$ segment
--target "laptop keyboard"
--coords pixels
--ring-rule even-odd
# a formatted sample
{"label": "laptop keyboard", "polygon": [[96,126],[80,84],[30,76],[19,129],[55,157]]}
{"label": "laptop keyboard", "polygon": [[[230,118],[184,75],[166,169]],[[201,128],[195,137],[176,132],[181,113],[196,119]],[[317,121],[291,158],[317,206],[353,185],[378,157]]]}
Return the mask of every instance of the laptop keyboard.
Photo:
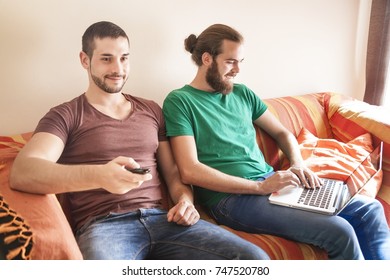
{"label": "laptop keyboard", "polygon": [[328,208],[330,201],[330,199],[334,190],[334,186],[336,182],[332,180],[323,180],[323,184],[320,188],[310,189],[305,188],[302,193],[298,200],[298,203],[306,205],[314,206],[322,208]]}

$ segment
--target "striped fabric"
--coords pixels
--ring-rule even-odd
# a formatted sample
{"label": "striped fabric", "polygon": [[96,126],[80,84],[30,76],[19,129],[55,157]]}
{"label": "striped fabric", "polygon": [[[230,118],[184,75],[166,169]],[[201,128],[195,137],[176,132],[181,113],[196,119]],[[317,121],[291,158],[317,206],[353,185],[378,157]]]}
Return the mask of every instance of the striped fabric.
{"label": "striped fabric", "polygon": [[0,148],[1,152],[0,163],[0,170],[7,160],[13,160],[21,149],[31,137],[32,133],[23,133],[25,134],[20,134],[12,136],[0,136]]}
{"label": "striped fabric", "polygon": [[[340,94],[328,92],[289,97],[273,98],[264,100],[270,110],[281,122],[287,128],[297,137],[303,127],[319,138],[331,138],[344,142],[348,142],[365,133],[370,132],[374,142],[374,146],[378,144],[380,140],[384,142],[383,173],[383,184],[376,198],[384,205],[389,225],[390,225],[390,118],[383,108],[369,105]],[[327,257],[324,251],[316,247],[285,240],[278,237],[271,237],[266,235],[242,233],[231,230],[246,239],[264,248],[273,259],[322,259]],[[288,168],[288,163],[272,139],[260,129],[257,128],[257,140],[260,148],[264,153],[266,159],[276,170]]]}
{"label": "striped fabric", "polygon": [[[287,129],[288,129],[297,137],[303,127],[309,130],[311,133],[320,138],[332,138],[332,133],[324,106],[324,98],[323,94],[306,94],[308,95],[267,99],[263,100],[268,106],[269,111],[273,113]],[[284,157],[280,150],[270,136],[260,129],[256,127],[257,133],[257,140],[260,148],[263,152],[266,160],[277,170],[286,168],[286,162]]]}
{"label": "striped fabric", "polygon": [[[326,92],[328,93],[317,93],[298,96],[267,99],[263,100],[271,111],[296,137],[304,127],[318,138],[332,138],[345,143],[367,132],[371,133],[375,146],[380,140],[384,142],[383,175],[383,184],[376,198],[383,203],[390,225],[390,120],[387,113],[375,106],[371,106],[340,94]],[[326,251],[314,246],[300,243],[271,235],[253,234],[238,231],[225,227],[226,229],[259,246],[265,250],[272,259],[327,259]],[[258,145],[263,152],[267,161],[277,170],[288,168],[288,163],[272,139],[260,129],[256,128]],[[17,152],[26,142],[32,134],[28,133],[11,137],[0,137],[0,172],[4,159],[14,159]],[[209,221],[214,222],[206,212],[199,208],[202,218]]]}
{"label": "striped fabric", "polygon": [[276,260],[306,260],[327,259],[327,253],[323,250],[315,246],[310,245],[289,240],[280,237],[264,234],[253,234],[235,230],[225,226],[222,226],[226,229],[262,248],[269,255],[271,259]]}
{"label": "striped fabric", "polygon": [[329,122],[333,132],[335,139],[346,142],[364,133],[369,132],[372,136],[374,146],[378,145],[379,141],[384,141],[382,168],[383,172],[382,185],[376,198],[383,204],[385,210],[388,223],[390,224],[390,117],[389,113],[384,107],[369,105],[363,102],[349,99],[337,94],[328,94],[326,97],[326,102],[329,109],[328,114]]}

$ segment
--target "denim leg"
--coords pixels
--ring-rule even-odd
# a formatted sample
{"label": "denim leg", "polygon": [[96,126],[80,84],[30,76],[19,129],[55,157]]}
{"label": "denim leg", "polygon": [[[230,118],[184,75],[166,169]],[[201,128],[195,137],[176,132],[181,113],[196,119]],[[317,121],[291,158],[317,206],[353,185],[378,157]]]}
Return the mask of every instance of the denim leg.
{"label": "denim leg", "polygon": [[344,218],[337,216],[328,216],[271,204],[268,200],[268,196],[244,195],[231,195],[223,199],[211,209],[211,213],[218,223],[226,225],[234,229],[254,233],[270,234],[305,243],[315,245],[326,250],[330,259],[363,259],[363,255],[360,249],[358,239],[353,228]]}
{"label": "denim leg", "polygon": [[390,260],[390,234],[383,208],[379,201],[362,195],[357,195],[339,215],[348,221],[354,227],[359,240],[360,246],[365,258],[368,259],[377,259]]}
{"label": "denim leg", "polygon": [[111,214],[103,218],[94,219],[80,229],[76,235],[76,239],[82,253],[84,259],[97,260],[122,260],[145,259],[150,250],[150,240],[148,232],[144,226],[139,220],[139,213],[135,212],[130,212],[125,214]]}
{"label": "denim leg", "polygon": [[215,260],[238,259],[269,259],[269,256],[261,249],[257,246],[218,226],[203,220],[198,221],[196,224],[188,227],[178,225],[174,223],[168,223],[165,211],[154,209],[141,209],[141,221],[149,231],[152,245],[150,259],[171,259],[194,260]]}
{"label": "denim leg", "polygon": [[268,255],[261,249],[253,244],[220,227],[202,220],[190,227],[181,226],[167,221],[167,212],[159,209],[142,209],[138,211],[122,214],[111,214],[106,217],[95,219],[82,227],[76,234],[76,238],[84,259],[117,259],[121,260],[144,259],[198,259],[202,260],[211,259],[215,260],[222,259],[269,259]]}

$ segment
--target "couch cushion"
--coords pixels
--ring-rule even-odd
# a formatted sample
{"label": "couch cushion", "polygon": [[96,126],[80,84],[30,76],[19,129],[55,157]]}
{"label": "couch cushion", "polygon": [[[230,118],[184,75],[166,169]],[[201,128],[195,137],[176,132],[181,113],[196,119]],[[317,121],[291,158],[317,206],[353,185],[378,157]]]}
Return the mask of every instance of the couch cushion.
{"label": "couch cushion", "polygon": [[14,158],[30,137],[30,133],[26,134],[22,134],[11,137],[5,136],[0,136],[0,193],[5,199],[11,208],[16,211],[21,218],[29,225],[33,235],[33,247],[31,253],[31,259],[49,260],[52,259],[83,259],[70,227],[55,195],[40,195],[21,192],[10,189],[9,184],[9,177],[10,171]]}
{"label": "couch cushion", "polygon": [[378,106],[370,105],[364,102],[356,100],[337,94],[332,94],[328,96],[328,113],[329,123],[332,128],[334,134],[334,138],[343,142],[347,142],[361,134],[369,132],[372,136],[374,146],[383,140],[383,157],[382,168],[383,174],[382,185],[377,196],[377,198],[384,206],[388,223],[390,224],[390,120],[388,110],[382,106]]}
{"label": "couch cushion", "polygon": [[286,239],[276,236],[264,234],[256,234],[235,230],[225,226],[222,226],[226,229],[234,233],[244,239],[251,242],[256,245],[260,247],[269,255],[272,260],[309,260],[324,259],[328,259],[328,256],[325,250],[315,246]]}
{"label": "couch cushion", "polygon": [[364,163],[359,170],[359,174],[353,180],[354,185],[360,185],[367,181],[369,181],[361,193],[375,198],[382,183],[382,171],[378,172],[372,162],[365,160],[373,150],[372,138],[370,134],[366,133],[357,137],[346,143],[333,139],[319,139],[304,128],[298,136],[297,140],[300,145],[300,150],[306,165],[320,177],[346,181],[350,175],[359,167],[360,163]]}
{"label": "couch cushion", "polygon": [[[297,96],[286,97],[266,99],[263,100],[268,105],[268,110],[274,114],[286,128],[290,130],[296,137],[304,126],[306,128],[313,134],[321,138],[332,138],[332,133],[324,106],[324,98],[328,93],[316,93]],[[257,133],[257,141],[261,150],[263,151],[266,161],[272,165],[277,170],[281,169],[284,157],[284,156],[272,138],[267,133],[256,127]]]}

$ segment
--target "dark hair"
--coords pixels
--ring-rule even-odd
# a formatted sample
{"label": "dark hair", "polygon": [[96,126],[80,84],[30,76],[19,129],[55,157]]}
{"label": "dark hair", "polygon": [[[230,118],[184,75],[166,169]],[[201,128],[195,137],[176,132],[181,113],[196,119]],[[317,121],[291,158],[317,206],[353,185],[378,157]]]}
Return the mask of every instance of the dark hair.
{"label": "dark hair", "polygon": [[114,38],[125,37],[129,43],[129,39],[127,35],[124,30],[115,24],[107,21],[100,21],[102,22],[97,22],[88,27],[84,33],[82,37],[82,51],[86,53],[90,59],[92,55],[95,48],[94,40],[97,38],[102,39],[107,37]]}
{"label": "dark hair", "polygon": [[210,26],[201,33],[198,37],[193,34],[189,35],[184,41],[185,49],[192,54],[192,58],[197,65],[200,66],[202,65],[202,55],[206,52],[210,53],[214,58],[222,52],[221,46],[222,47],[223,40],[229,40],[235,42],[243,42],[243,36],[239,32],[232,28],[226,25],[222,24],[215,24]]}

